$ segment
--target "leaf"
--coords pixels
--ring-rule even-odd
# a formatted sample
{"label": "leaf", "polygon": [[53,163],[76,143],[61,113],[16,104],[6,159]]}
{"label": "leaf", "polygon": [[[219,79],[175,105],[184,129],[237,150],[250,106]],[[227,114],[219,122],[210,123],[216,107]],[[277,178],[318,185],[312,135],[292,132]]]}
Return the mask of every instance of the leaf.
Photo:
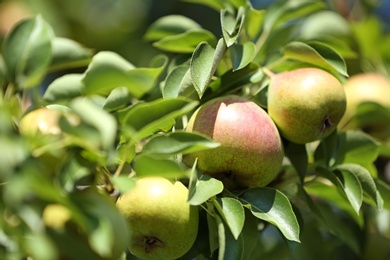
{"label": "leaf", "polygon": [[161,50],[169,52],[178,53],[192,53],[198,44],[202,42],[206,42],[210,44],[215,44],[216,40],[215,36],[209,31],[204,29],[193,29],[182,33],[165,37],[158,41],[153,43],[153,46]]}
{"label": "leaf", "polygon": [[375,182],[379,192],[383,198],[384,204],[383,203],[383,208],[389,211],[390,211],[390,185],[379,179],[376,179]]}
{"label": "leaf", "polygon": [[136,68],[130,63],[116,53],[107,51],[103,51],[98,53],[94,56],[85,73],[83,80],[85,87],[85,94],[90,95],[94,94],[107,95],[114,89],[118,87],[126,87],[131,95],[140,98],[154,87],[158,78],[166,66],[167,58],[164,56],[158,56],[159,62],[155,62],[159,66],[147,68]]}
{"label": "leaf", "polygon": [[[174,98],[179,96],[184,96],[186,97],[191,95],[194,90],[193,89],[192,79],[190,74],[190,70],[188,65],[182,65],[176,67],[169,73],[163,86],[162,93],[163,97],[166,98]],[[192,89],[189,91],[187,90]]]}
{"label": "leaf", "polygon": [[285,58],[302,62],[316,66],[330,72],[336,76],[340,74],[344,76],[348,76],[345,62],[343,58],[334,50],[330,47],[322,43],[318,42],[311,42],[306,43],[294,41],[286,45],[283,50],[284,56]]}
{"label": "leaf", "polygon": [[332,134],[321,140],[320,144],[317,147],[314,153],[314,158],[316,163],[321,163],[325,165],[327,167],[334,163],[334,157],[337,151],[338,147],[338,132],[333,130]]}
{"label": "leaf", "polygon": [[4,60],[1,54],[0,55],[0,89],[2,89],[5,84],[7,80],[5,65]]}
{"label": "leaf", "polygon": [[47,101],[52,103],[65,100],[69,100],[76,97],[82,96],[84,91],[84,86],[82,82],[83,76],[82,74],[65,74],[65,75],[54,80],[48,87],[44,94],[43,98]]}
{"label": "leaf", "polygon": [[383,200],[380,194],[377,189],[376,185],[371,175],[368,171],[368,170],[361,166],[357,164],[353,164],[347,163],[349,164],[344,164],[336,166],[334,169],[336,171],[343,171],[347,172],[356,176],[360,183],[366,196],[375,203],[379,210],[383,208]]}
{"label": "leaf", "polygon": [[130,84],[130,81],[127,75],[127,72],[135,68],[133,65],[116,53],[107,51],[102,51],[93,56],[92,60],[88,67],[86,71],[83,79],[83,83],[85,86],[85,90],[86,94],[107,94],[115,88],[119,86],[126,86]]}
{"label": "leaf", "polygon": [[226,47],[221,38],[217,45],[215,51],[207,42],[203,42],[198,45],[192,56],[190,64],[191,76],[196,90],[198,95],[200,99],[208,86],[212,76],[213,76],[217,68],[219,63],[222,58],[225,51]]}
{"label": "leaf", "polygon": [[129,178],[128,176],[122,175],[118,175],[120,176],[114,176],[110,178],[111,183],[114,185],[115,189],[117,189],[121,195],[122,194],[123,194],[134,188],[136,183],[134,178]]}
{"label": "leaf", "polygon": [[183,33],[189,30],[196,29],[201,29],[201,27],[198,23],[191,19],[185,16],[179,15],[168,15],[158,19],[150,25],[143,38],[148,41],[153,41],[160,40],[166,37]]}
{"label": "leaf", "polygon": [[259,34],[263,25],[264,18],[266,11],[264,10],[260,10],[254,9],[251,5],[247,11],[244,23],[245,32],[249,35],[249,39],[255,39]]}
{"label": "leaf", "polygon": [[306,146],[304,145],[296,144],[291,142],[286,145],[285,146],[285,154],[288,158],[295,169],[298,173],[301,181],[303,184],[303,181],[307,173],[308,163],[308,156],[306,148]]}
{"label": "leaf", "polygon": [[174,123],[174,119],[193,110],[199,102],[192,102],[183,98],[170,98],[168,99],[159,99],[145,103],[139,103],[126,112],[123,119],[122,125],[131,128],[134,132],[134,136],[131,137],[135,140],[140,140],[160,130],[168,125],[172,126]]}
{"label": "leaf", "polygon": [[207,175],[201,175],[199,179],[196,181],[194,185],[190,185],[189,190],[189,194],[188,203],[195,206],[200,205],[204,203],[211,198],[216,195],[222,192],[224,188],[222,182],[218,180]]}
{"label": "leaf", "polygon": [[324,8],[325,7],[324,3],[318,2],[310,2],[302,1],[304,2],[296,1],[286,1],[281,4],[277,4],[267,9],[264,20],[264,30],[269,31],[274,30],[275,28],[283,26],[294,20],[302,19],[306,17],[306,16]]}
{"label": "leaf", "polygon": [[[328,169],[324,168],[320,171],[323,178],[317,178],[315,181],[305,184],[305,189],[311,196],[307,195],[305,199],[306,199],[307,203],[310,203],[310,207],[314,214],[322,220],[327,226],[326,220],[317,207],[315,206],[316,198],[320,198],[331,203],[335,205],[340,209],[349,214],[350,217],[362,228],[364,224],[364,215],[362,214],[359,215],[357,211],[353,208],[351,203],[347,197],[341,183],[337,177],[335,173]],[[327,181],[330,180],[331,182]]]}
{"label": "leaf", "polygon": [[39,15],[33,18],[23,20],[15,26],[13,30],[8,34],[4,41],[3,48],[3,57],[6,64],[8,79],[21,89],[35,87],[43,78],[49,65],[52,55],[51,41],[54,36],[52,29],[48,23]]}
{"label": "leaf", "polygon": [[144,147],[142,153],[145,154],[162,155],[169,156],[177,154],[186,154],[191,153],[202,150],[215,148],[219,146],[219,143],[214,142],[211,138],[197,133],[181,131],[176,131],[168,135],[157,135],[152,138]]}
{"label": "leaf", "polygon": [[[351,208],[356,215],[358,215],[363,202],[363,189],[358,178],[349,172],[333,171],[331,169],[323,167],[317,167],[317,171],[319,175],[328,180],[333,184],[332,187],[329,182],[322,186],[328,187],[327,191],[324,189],[323,193],[316,193],[316,190],[314,193],[332,202],[337,205],[342,209],[351,214]],[[338,195],[333,189],[332,191],[333,186],[336,187]],[[347,200],[348,206],[344,205]],[[356,219],[354,215],[350,214],[350,215]],[[322,180],[319,178],[319,182]],[[321,187],[318,189],[321,190]]]}
{"label": "leaf", "polygon": [[239,199],[244,206],[251,210],[252,214],[258,218],[268,222],[276,226],[288,240],[300,242],[299,237],[300,230],[298,222],[287,197],[279,191],[275,189],[265,187],[263,188],[257,188],[249,189],[240,196]]}
{"label": "leaf", "polygon": [[245,220],[245,214],[244,209],[241,203],[237,199],[226,197],[224,197],[219,200],[215,200],[216,207],[219,211],[224,221],[225,221],[229,228],[235,240],[238,240],[239,237],[243,228]]}
{"label": "leaf", "polygon": [[100,141],[102,148],[106,150],[110,150],[114,148],[115,139],[116,139],[117,124],[115,119],[112,115],[107,112],[103,110],[91,101],[87,99],[79,98],[75,98],[70,104],[70,106],[74,112],[78,114],[82,120],[84,122],[92,126],[98,130],[100,135]]}
{"label": "leaf", "polygon": [[61,70],[82,67],[87,66],[91,59],[93,54],[92,50],[87,48],[83,46],[79,43],[67,38],[55,37],[52,41],[52,58],[49,69],[52,70]]}
{"label": "leaf", "polygon": [[338,178],[351,205],[357,214],[359,214],[360,209],[363,202],[363,189],[358,178],[354,175],[347,171],[346,171],[341,170],[336,172],[336,175],[338,175]]}
{"label": "leaf", "polygon": [[233,71],[241,69],[249,64],[252,60],[254,56],[255,52],[255,46],[253,42],[246,42],[243,44],[233,44],[230,48],[231,55],[231,59],[233,66]]}
{"label": "leaf", "polygon": [[185,2],[200,4],[211,7],[212,8],[218,11],[219,11],[224,8],[224,7],[226,3],[224,0],[182,0]]}
{"label": "leaf", "polygon": [[176,162],[172,160],[168,159],[159,159],[146,155],[141,154],[135,158],[134,163],[134,169],[138,177],[153,176],[160,176],[171,179],[175,178],[179,178],[188,177],[187,172]]}
{"label": "leaf", "polygon": [[362,132],[358,131],[348,131],[339,134],[337,148],[335,158],[335,164],[355,163],[361,165],[365,167],[375,161],[379,154],[379,146],[377,142],[370,136]]}
{"label": "leaf", "polygon": [[229,47],[233,45],[236,41],[237,40],[243,26],[245,18],[245,10],[243,6],[241,6],[238,10],[236,16],[228,9],[226,9],[222,10],[220,15],[222,30],[223,37],[225,41],[227,47]]}
{"label": "leaf", "polygon": [[244,250],[244,241],[242,237],[241,236],[236,239],[234,237],[230,231],[230,229],[225,228],[225,225],[223,231],[225,232],[224,236],[225,240],[224,243],[225,247],[224,250],[220,249],[219,252],[218,259],[225,260],[243,260]]}
{"label": "leaf", "polygon": [[130,99],[129,90],[125,87],[118,87],[114,89],[113,89],[105,101],[103,108],[108,111],[114,111],[124,107],[127,106]]}

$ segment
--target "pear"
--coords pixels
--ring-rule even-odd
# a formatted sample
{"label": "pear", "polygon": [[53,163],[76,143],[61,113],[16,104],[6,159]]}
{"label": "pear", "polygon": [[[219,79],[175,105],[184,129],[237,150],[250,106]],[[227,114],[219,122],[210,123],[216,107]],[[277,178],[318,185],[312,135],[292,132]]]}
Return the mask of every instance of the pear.
{"label": "pear", "polygon": [[375,102],[385,107],[390,107],[390,80],[381,74],[374,72],[368,73],[361,73],[351,76],[344,85],[347,99],[347,109],[339,125],[339,129],[346,130],[357,129],[360,127],[364,128],[368,133],[380,139],[385,139],[388,135],[388,130],[390,127],[390,122],[383,122],[371,123],[368,125],[356,126],[351,119],[356,113],[358,105],[364,102]]}
{"label": "pear", "polygon": [[209,101],[204,104],[192,115],[186,128],[187,131],[200,133],[212,138],[215,141],[220,143],[219,147],[212,149],[195,152],[184,156],[182,161],[191,166],[197,157],[197,166],[204,173],[221,180],[226,188],[231,190],[243,188],[267,186],[277,175],[281,167],[284,155],[283,147],[279,133],[274,123],[265,111],[255,103],[239,96],[230,95],[217,98]]}
{"label": "pear", "polygon": [[276,124],[282,136],[286,139],[294,143],[303,144],[319,140],[331,134],[336,128],[346,109],[346,96],[342,85],[339,80],[329,73],[323,70],[316,68],[301,68],[290,71],[272,75],[268,90],[268,112],[270,116]]}
{"label": "pear", "polygon": [[54,135],[58,135],[62,133],[61,129],[59,125],[59,120],[61,116],[65,116],[69,123],[74,126],[79,124],[80,119],[77,115],[73,114],[69,108],[65,106],[59,105],[50,105],[45,107],[40,107],[34,110],[30,111],[22,117],[19,123],[19,130],[22,134],[27,135],[47,134]]}
{"label": "pear", "polygon": [[187,203],[188,193],[188,189],[179,181],[173,182],[161,177],[146,177],[137,179],[135,188],[120,196],[116,203],[118,208],[127,220],[130,233],[128,248],[131,253],[137,257],[145,260],[154,259],[176,259],[187,253],[195,242],[198,230],[198,213],[197,208]]}

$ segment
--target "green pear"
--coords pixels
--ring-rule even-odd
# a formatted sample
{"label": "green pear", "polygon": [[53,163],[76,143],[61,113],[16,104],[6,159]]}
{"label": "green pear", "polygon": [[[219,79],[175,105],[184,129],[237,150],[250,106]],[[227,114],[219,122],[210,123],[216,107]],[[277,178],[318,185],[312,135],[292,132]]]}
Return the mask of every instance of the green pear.
{"label": "green pear", "polygon": [[327,136],[335,130],[346,109],[346,96],[342,85],[337,78],[325,71],[317,68],[302,68],[278,74],[271,75],[271,79],[268,89],[268,112],[270,116],[276,124],[282,136],[289,141],[299,144],[309,143],[323,138]]}
{"label": "green pear", "polygon": [[147,260],[152,259],[176,259],[182,256],[190,250],[196,239],[198,230],[198,213],[197,208],[187,203],[188,193],[188,189],[179,181],[173,183],[165,178],[159,177],[145,177],[137,180],[135,188],[122,195],[117,201],[117,207],[127,220],[130,233],[128,248],[131,253],[137,257]]}
{"label": "green pear", "polygon": [[70,112],[70,109],[64,106],[60,105],[51,105],[44,107],[40,107],[27,113],[27,114],[22,117],[19,123],[19,130],[22,134],[27,135],[45,134],[58,135],[62,132],[59,126],[59,120],[61,116],[65,116],[69,123],[73,125],[77,125],[80,121],[79,117],[74,114]]}
{"label": "green pear", "polygon": [[192,115],[186,128],[186,130],[200,133],[210,137],[215,141],[220,143],[219,147],[213,149],[205,150],[189,154],[183,157],[183,161],[187,164],[191,166],[197,157],[197,167],[205,173],[222,181],[227,189],[234,189],[265,186],[271,182],[277,175],[280,171],[284,155],[283,147],[279,133],[274,123],[265,111],[255,103],[239,96],[229,95],[210,100],[203,105]]}
{"label": "green pear", "polygon": [[344,87],[347,99],[347,109],[338,127],[342,130],[346,130],[357,129],[361,127],[368,131],[368,133],[380,139],[388,137],[388,130],[390,127],[390,122],[379,122],[375,124],[356,126],[351,119],[356,113],[358,105],[364,102],[375,102],[385,107],[390,107],[390,80],[384,76],[378,73],[370,72],[372,73],[362,73],[351,76],[344,85]]}

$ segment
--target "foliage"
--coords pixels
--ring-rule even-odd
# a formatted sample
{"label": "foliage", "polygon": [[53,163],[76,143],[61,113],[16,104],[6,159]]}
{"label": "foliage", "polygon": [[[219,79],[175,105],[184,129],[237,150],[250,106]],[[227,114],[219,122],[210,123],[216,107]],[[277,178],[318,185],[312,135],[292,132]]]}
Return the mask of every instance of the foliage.
{"label": "foliage", "polygon": [[[144,39],[161,51],[144,67],[137,67],[114,51],[94,51],[73,40],[56,36],[51,26],[39,15],[25,19],[15,26],[4,41],[0,58],[0,148],[1,213],[0,253],[3,259],[31,257],[35,259],[53,259],[65,256],[74,259],[112,259],[118,257],[116,243],[127,236],[121,227],[123,220],[113,205],[117,195],[133,188],[135,176],[157,175],[180,180],[189,185],[190,194],[187,201],[200,209],[201,226],[196,243],[183,259],[201,258],[236,259],[285,259],[289,257],[303,259],[329,255],[356,258],[372,256],[373,252],[389,256],[390,186],[376,162],[389,158],[389,140],[377,140],[362,131],[335,132],[324,140],[300,146],[284,140],[285,160],[280,176],[268,186],[236,191],[226,190],[220,181],[203,174],[197,168],[184,165],[181,160],[183,154],[218,147],[218,143],[203,135],[183,131],[190,116],[198,106],[213,98],[231,93],[246,97],[267,108],[266,96],[269,77],[266,72],[270,70],[276,73],[302,67],[318,67],[334,75],[342,82],[355,71],[349,69],[349,63],[358,61],[362,70],[390,71],[388,48],[373,48],[383,35],[374,16],[365,23],[345,20],[353,33],[344,36],[355,44],[347,44],[335,35],[302,35],[301,29],[306,19],[331,8],[321,1],[288,1],[274,4],[262,9],[255,8],[249,1],[238,0],[186,1],[206,5],[220,13],[221,35],[215,35],[190,18],[179,15],[169,15],[156,20],[145,32]],[[23,115],[36,108],[55,104],[64,106],[81,120],[73,126],[66,116],[62,116],[59,122],[62,133],[58,135],[25,135],[19,132],[18,125]],[[41,218],[46,209],[53,204],[62,206],[69,213],[63,222],[50,226]],[[362,120],[370,120],[367,110],[370,104],[362,104],[356,115]],[[52,72],[65,72],[46,87],[44,79]],[[390,109],[371,104],[370,114],[378,108],[389,121]],[[123,251],[122,258],[131,257],[129,252]],[[366,37],[365,31],[371,32],[376,37]],[[377,244],[370,242],[375,237]]]}

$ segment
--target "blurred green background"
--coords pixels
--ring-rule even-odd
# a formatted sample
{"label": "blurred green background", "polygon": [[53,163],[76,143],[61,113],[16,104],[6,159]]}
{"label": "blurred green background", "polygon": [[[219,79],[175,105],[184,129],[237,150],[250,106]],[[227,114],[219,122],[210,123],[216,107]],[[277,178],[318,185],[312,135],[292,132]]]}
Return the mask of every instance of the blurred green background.
{"label": "blurred green background", "polygon": [[[178,0],[78,0],[0,0],[0,42],[16,21],[28,15],[40,13],[53,27],[57,36],[71,38],[97,51],[102,50],[111,50],[118,53],[137,66],[145,66],[157,52],[149,43],[143,40],[143,35],[150,24],[160,17],[171,14],[178,14],[186,16],[195,20],[203,27],[217,35],[221,35],[219,13],[206,6]],[[327,2],[330,9],[335,10],[348,19],[361,19],[372,13],[376,14],[382,22],[385,29],[389,31],[390,17],[390,0],[318,0]],[[250,0],[255,8],[265,8],[275,0]]]}
{"label": "blurred green background", "polygon": [[137,66],[142,66],[148,64],[150,60],[157,52],[149,43],[143,40],[143,35],[148,26],[159,17],[171,14],[180,14],[193,19],[207,29],[218,35],[220,34],[219,13],[205,6],[174,0],[159,1],[155,0],[80,0],[38,0],[30,1],[14,0],[8,1],[0,0],[0,38],[1,40],[13,24],[19,19],[28,15],[39,13],[52,25],[57,36],[71,38],[97,51],[102,50],[111,50],[118,53]]}

